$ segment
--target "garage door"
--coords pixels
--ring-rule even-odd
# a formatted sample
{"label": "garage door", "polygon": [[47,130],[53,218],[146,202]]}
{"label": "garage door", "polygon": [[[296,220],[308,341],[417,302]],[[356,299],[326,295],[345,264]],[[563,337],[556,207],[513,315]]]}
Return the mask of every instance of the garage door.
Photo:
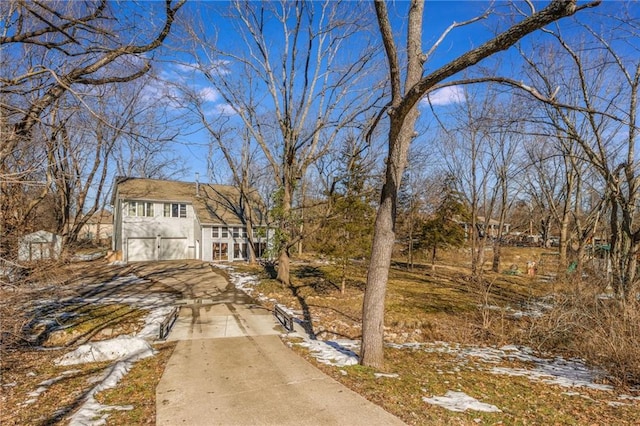
{"label": "garage door", "polygon": [[162,238],[160,241],[160,245],[159,260],[180,260],[189,258],[188,255],[188,242],[187,238]]}
{"label": "garage door", "polygon": [[156,238],[128,238],[127,243],[127,261],[147,261],[156,259]]}

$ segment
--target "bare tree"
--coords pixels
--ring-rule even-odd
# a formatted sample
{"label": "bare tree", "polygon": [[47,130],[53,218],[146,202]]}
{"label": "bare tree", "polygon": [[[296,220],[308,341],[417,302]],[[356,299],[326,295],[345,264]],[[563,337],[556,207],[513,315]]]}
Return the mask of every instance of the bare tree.
{"label": "bare tree", "polygon": [[[521,184],[523,193],[528,197],[531,213],[535,213],[536,225],[530,224],[530,233],[537,231],[541,236],[543,246],[548,247],[551,242],[552,226],[560,222],[562,208],[561,204],[565,198],[565,181],[564,161],[555,149],[554,139],[539,135],[530,135],[525,144],[526,159],[522,160],[526,163],[524,178]],[[531,217],[532,222],[535,217]]]}
{"label": "bare tree", "polygon": [[[600,175],[609,212],[609,225],[611,234],[612,284],[617,295],[628,301],[637,291],[637,255],[640,250],[640,227],[637,222],[637,211],[640,192],[640,177],[636,155],[638,106],[637,101],[640,84],[640,65],[637,48],[629,49],[628,40],[638,40],[640,25],[631,17],[610,17],[616,23],[623,21],[625,25],[616,27],[610,32],[597,32],[587,25],[582,25],[588,37],[578,43],[571,43],[559,29],[546,31],[555,39],[558,47],[537,56],[525,55],[533,84],[526,85],[518,81],[506,82],[524,90],[535,99],[543,102],[550,132],[571,143],[573,150],[564,153],[574,168],[581,162],[585,162]],[[581,196],[584,179],[583,170],[579,168],[575,180],[575,190]],[[600,210],[596,205],[590,220],[590,229],[595,228]],[[581,225],[584,240],[594,233]],[[578,198],[575,205],[582,207],[583,203]]]}
{"label": "bare tree", "polygon": [[[46,169],[36,173],[39,184],[37,194],[31,191],[21,217],[11,218],[12,212],[3,211],[0,227],[5,243],[7,233],[15,231],[14,224],[23,222],[52,189],[66,191],[61,187],[52,187],[55,175],[82,174],[86,172],[67,162],[71,158],[78,159],[79,151],[70,152],[71,135],[68,130],[72,119],[79,110],[90,111],[91,98],[95,95],[94,89],[135,80],[149,71],[152,62],[144,55],[159,48],[168,36],[176,14],[184,2],[168,0],[161,4],[132,10],[129,4],[103,1],[89,2],[66,2],[18,1],[0,2],[0,10],[4,25],[0,40],[4,63],[0,80],[0,106],[3,143],[0,147],[0,187],[3,194],[26,194],[21,185],[30,185],[30,180],[34,174],[33,165],[24,163],[20,160],[25,149],[33,149],[43,153],[38,164]],[[102,179],[101,165],[94,162],[87,173],[100,174]],[[69,217],[70,199],[59,210],[62,216]],[[147,20],[129,21],[142,13],[147,13]],[[97,150],[94,159],[104,160],[104,151]],[[10,248],[2,246],[3,253]],[[59,180],[60,185],[70,184]]]}
{"label": "bare tree", "polygon": [[[445,141],[442,147],[442,155],[459,192],[465,196],[470,215],[468,227],[471,246],[471,266],[473,277],[481,279],[485,262],[485,247],[494,242],[494,268],[499,268],[500,245],[506,216],[509,206],[509,187],[517,145],[514,141],[515,134],[509,130],[510,122],[505,113],[510,108],[500,104],[495,91],[489,86],[483,93],[467,90],[464,102],[458,104],[452,115],[453,122],[449,124],[454,129],[446,130]],[[497,226],[494,218],[497,212],[498,220]]]}
{"label": "bare tree", "polygon": [[272,212],[277,218],[278,280],[289,285],[290,251],[303,236],[299,231],[299,217],[293,207],[297,191],[311,164],[326,153],[345,128],[356,126],[372,102],[371,98],[375,92],[360,83],[368,78],[374,52],[373,47],[347,54],[347,43],[362,30],[362,16],[368,15],[359,13],[366,5],[328,1],[322,3],[300,2],[275,2],[257,3],[234,1],[229,12],[236,28],[235,39],[241,42],[225,49],[219,44],[207,43],[203,35],[198,36],[198,66],[234,115],[244,126],[260,149],[270,168],[278,188],[275,207]]}
{"label": "bare tree", "polygon": [[[239,198],[233,207],[237,210],[238,215],[245,225],[249,242],[248,253],[250,263],[256,263],[256,248],[254,238],[255,212],[261,212],[260,216],[264,218],[268,217],[268,211],[263,211],[265,207],[264,203],[260,201],[255,188],[264,167],[260,166],[256,147],[249,131],[242,126],[236,127],[232,125],[228,116],[220,114],[215,120],[207,117],[204,106],[192,97],[196,109],[203,125],[210,135],[210,153],[208,166],[210,173],[214,174],[218,165],[214,158],[218,158],[214,153],[220,153],[229,168],[231,181],[238,188]],[[260,223],[263,227],[266,223]]]}
{"label": "bare tree", "polygon": [[182,177],[186,172],[185,161],[171,149],[170,145],[176,142],[181,131],[179,127],[183,122],[183,117],[174,115],[175,106],[173,100],[168,99],[164,90],[159,90],[158,86],[166,84],[153,73],[151,73],[141,79],[113,88],[110,97],[109,108],[104,111],[103,127],[114,134],[117,129],[118,139],[113,149],[111,161],[115,162],[115,175],[160,179],[169,179]]}
{"label": "bare tree", "polygon": [[393,244],[395,237],[395,215],[398,190],[406,163],[408,147],[414,135],[414,129],[418,114],[416,105],[423,96],[443,86],[444,81],[494,54],[507,49],[525,36],[561,18],[571,15],[584,8],[593,6],[599,2],[577,6],[575,1],[553,1],[545,8],[526,17],[484,44],[467,52],[425,76],[423,68],[430,55],[438,46],[446,34],[457,27],[477,21],[483,17],[462,23],[454,23],[426,54],[422,48],[422,21],[424,10],[424,2],[416,0],[410,2],[408,9],[406,48],[406,63],[402,68],[392,27],[385,2],[378,0],[375,4],[379,27],[388,60],[391,89],[391,99],[385,109],[389,118],[387,169],[376,220],[372,253],[363,305],[363,332],[361,350],[361,364],[380,368],[383,362],[384,301]]}
{"label": "bare tree", "polygon": [[[24,64],[11,70],[9,75],[3,75],[0,92],[7,101],[2,103],[3,113],[7,118],[8,133],[0,151],[0,161],[17,148],[21,142],[29,138],[32,130],[41,121],[44,114],[67,92],[79,94],[83,87],[131,81],[145,74],[150,68],[150,62],[142,56],[160,47],[170,32],[176,13],[185,1],[166,0],[164,6],[164,19],[156,32],[144,43],[135,43],[139,40],[138,27],[127,30],[112,25],[119,20],[111,13],[114,6],[104,0],[82,7],[76,2],[47,3],[38,1],[25,2],[19,1],[3,2],[1,8],[7,24],[0,39],[5,58],[14,58],[16,64]],[[19,59],[25,52],[30,57],[28,62]],[[119,36],[113,36],[116,30]]]}
{"label": "bare tree", "polygon": [[414,265],[415,250],[419,244],[420,231],[429,213],[433,213],[437,207],[442,188],[443,175],[436,175],[430,163],[431,157],[428,152],[433,148],[430,144],[415,145],[411,147],[407,166],[398,197],[398,205],[399,219],[397,225],[397,239],[402,242],[406,242],[402,249],[406,251],[408,269],[412,270]]}

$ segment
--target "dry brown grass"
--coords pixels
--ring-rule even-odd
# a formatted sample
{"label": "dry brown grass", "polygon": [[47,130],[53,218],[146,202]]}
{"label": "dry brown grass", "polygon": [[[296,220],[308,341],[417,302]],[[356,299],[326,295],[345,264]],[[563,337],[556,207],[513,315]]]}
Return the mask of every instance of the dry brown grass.
{"label": "dry brown grass", "polygon": [[[99,262],[53,265],[33,270],[24,281],[0,288],[0,306],[2,341],[0,348],[0,425],[45,425],[62,423],[66,417],[78,408],[89,391],[96,385],[92,380],[103,375],[111,363],[107,362],[85,364],[74,366],[56,366],[54,360],[82,343],[107,339],[123,334],[133,334],[141,328],[144,311],[127,305],[108,303],[87,303],[79,296],[88,292],[87,284],[105,283],[119,274],[128,275],[131,269],[114,267]],[[147,392],[131,399],[136,405],[130,413],[132,419],[146,419],[138,424],[146,424],[155,420],[155,388],[172,347],[160,347],[159,355],[141,362],[142,367],[134,369],[134,381],[143,382],[141,388]],[[126,291],[167,291],[152,283],[133,285]],[[137,424],[129,420],[110,424]],[[120,388],[117,394],[126,395]]]}
{"label": "dry brown grass", "polygon": [[158,352],[155,356],[143,359],[136,363],[126,376],[114,387],[96,395],[96,399],[99,403],[111,406],[131,406],[132,410],[118,411],[112,412],[107,420],[107,425],[155,425],[156,409],[155,390],[161,378],[166,365],[176,345],[176,341],[154,345]]}
{"label": "dry brown grass", "polygon": [[[461,359],[458,355],[414,350],[385,348],[385,372],[397,374],[397,378],[376,377],[372,369],[360,366],[337,368],[318,363],[303,352],[300,352],[325,373],[412,425],[470,425],[485,424],[528,425],[640,425],[640,412],[637,402],[624,401],[622,405],[615,406],[609,402],[617,400],[612,392],[583,389],[568,389],[557,386],[532,381],[525,377],[509,377],[490,373],[490,369],[496,366],[506,366],[516,368],[527,368],[527,363],[509,362],[488,365],[478,360]],[[423,402],[422,397],[442,396],[449,390],[461,391],[483,402],[497,406],[503,412],[495,413],[472,411],[457,413]]]}
{"label": "dry brown grass", "polygon": [[[486,272],[483,280],[471,280],[465,265],[455,264],[461,253],[444,253],[436,271],[419,265],[410,271],[397,265],[391,270],[386,303],[385,341],[398,343],[444,341],[478,345],[499,345],[516,342],[564,354],[581,356],[613,373],[618,385],[638,381],[638,343],[640,321],[637,306],[625,306],[596,298],[596,291],[587,291],[589,284],[549,283],[526,277]],[[399,374],[397,379],[375,378],[373,370],[357,366],[341,369],[319,365],[327,373],[411,424],[621,424],[640,424],[639,401],[628,401],[618,407],[608,403],[616,398],[612,392],[579,389],[579,395],[568,394],[565,388],[531,381],[523,377],[507,377],[489,373],[491,367],[474,361],[463,362],[457,355],[385,348],[385,372]],[[139,266],[116,268],[97,262],[90,265],[69,265],[39,283],[34,281],[20,289],[2,289],[0,308],[4,317],[11,316],[11,322],[2,321],[3,336],[0,425],[51,424],[60,421],[77,406],[90,387],[87,378],[99,374],[107,364],[92,364],[76,367],[56,367],[51,361],[63,352],[53,349],[44,351],[25,345],[24,328],[37,314],[31,300],[81,294],[80,282],[104,282],[116,276],[140,272]],[[340,293],[340,270],[333,266],[304,262],[294,265],[291,287],[283,287],[258,267],[243,266],[244,271],[260,274],[262,278],[258,291],[296,310],[307,320],[308,329],[323,339],[360,337],[361,308],[366,272],[364,263],[351,265],[345,294]],[[152,424],[155,414],[155,387],[174,346],[159,346],[158,356],[140,361],[117,387],[98,396],[100,402],[111,405],[133,405],[133,410],[110,414],[108,424]],[[135,330],[140,313],[117,305],[83,307],[83,321],[69,324],[69,331],[49,333],[43,342],[72,345],[82,342],[76,336],[99,339]],[[497,405],[504,413],[454,413],[426,404],[421,396],[443,395],[449,389],[463,391],[483,401]],[[540,318],[515,318],[509,308],[518,309],[556,290],[563,290],[552,311]],[[22,405],[42,381],[56,377],[72,369],[79,371],[67,375],[39,396],[37,405]],[[523,248],[507,254],[505,265],[537,255]],[[129,289],[136,292],[169,291],[158,283],[144,283]],[[527,368],[526,363],[508,366]],[[83,277],[74,284],[73,278]]]}
{"label": "dry brown grass", "polygon": [[585,358],[591,364],[607,371],[618,385],[625,386],[640,385],[640,379],[640,302],[636,301],[625,302],[604,296],[598,291],[600,286],[587,287],[574,281],[572,291],[556,294],[553,308],[545,316],[532,320],[523,337],[524,341],[543,350],[551,350]]}
{"label": "dry brown grass", "polygon": [[[549,305],[548,296],[561,290],[567,299],[573,284],[552,282],[524,275],[496,274],[486,270],[482,280],[471,280],[468,268],[453,263],[454,255],[451,264],[445,259],[433,272],[429,266],[418,265],[409,272],[400,261],[391,270],[386,300],[385,341],[397,343],[443,341],[484,346],[516,343],[541,349],[555,354],[585,358],[590,365],[605,366],[613,376],[608,383],[618,385],[618,391],[629,392],[618,377],[631,377],[629,370],[639,371],[636,362],[638,329],[637,310],[628,309],[624,317],[613,311],[603,316],[595,315],[603,309],[601,300],[597,311],[593,311],[584,301],[572,295],[573,311],[562,301],[550,314],[541,317],[515,316],[514,312],[542,300]],[[456,355],[386,348],[384,372],[399,374],[397,379],[376,378],[373,370],[359,366],[339,368],[318,364],[325,372],[411,424],[576,424],[602,424],[629,425],[640,424],[640,413],[638,400],[618,400],[614,392],[581,388],[573,389],[533,381],[525,377],[509,377],[490,373],[491,368],[500,365],[516,368],[529,368],[529,364],[511,361],[490,365],[475,362],[465,363]],[[352,265],[345,294],[340,294],[338,287],[339,270],[332,266],[304,262],[294,266],[291,286],[285,288],[264,274],[257,291],[297,310],[310,320],[310,327],[321,339],[360,338],[360,314],[366,270],[363,265]],[[458,390],[502,408],[502,413],[454,413],[424,403],[422,396],[442,395],[448,390]],[[505,257],[514,262],[539,259],[541,249],[519,248]],[[611,334],[614,323],[628,327]],[[603,357],[603,347],[617,347]],[[305,350],[297,348],[301,354],[316,363]],[[595,301],[596,285],[590,299]],[[587,321],[585,315],[594,317]]]}

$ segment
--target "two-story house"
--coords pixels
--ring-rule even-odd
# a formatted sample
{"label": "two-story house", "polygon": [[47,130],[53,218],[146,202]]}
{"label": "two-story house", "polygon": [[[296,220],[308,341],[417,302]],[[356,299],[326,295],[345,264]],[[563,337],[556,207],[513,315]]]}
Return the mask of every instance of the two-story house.
{"label": "two-story house", "polygon": [[[113,213],[113,235],[112,248],[125,261],[197,259],[205,261],[232,261],[248,259],[251,243],[257,257],[263,257],[268,246],[270,234],[267,222],[267,213],[258,194],[254,191],[246,197],[241,197],[240,191],[234,186],[151,179],[120,177],[115,180],[112,199]],[[250,235],[248,228],[254,230]]]}

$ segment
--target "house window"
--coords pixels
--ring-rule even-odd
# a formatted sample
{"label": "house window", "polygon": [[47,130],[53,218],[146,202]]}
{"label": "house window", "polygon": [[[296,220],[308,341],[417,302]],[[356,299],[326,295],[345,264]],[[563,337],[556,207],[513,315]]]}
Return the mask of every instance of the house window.
{"label": "house window", "polygon": [[247,245],[244,243],[234,243],[234,251],[233,258],[236,259],[246,259],[248,256],[247,249]]}
{"label": "house window", "polygon": [[265,256],[266,254],[267,247],[266,242],[257,242],[259,243],[254,243],[254,250],[256,257],[261,258]]}
{"label": "house window", "polygon": [[217,227],[213,227],[212,230],[212,237],[215,238],[219,238],[220,234],[219,232],[219,228]]}
{"label": "house window", "polygon": [[213,256],[212,256],[214,261],[224,261],[228,260],[228,247],[227,243],[213,243]]}
{"label": "house window", "polygon": [[129,201],[129,206],[128,215],[134,217],[153,217],[154,215],[153,203],[149,202]]}
{"label": "house window", "polygon": [[221,230],[221,237],[224,238],[228,238],[228,228],[226,227],[222,227]]}
{"label": "house window", "polygon": [[234,238],[238,238],[241,236],[244,238],[248,237],[247,236],[247,232],[245,227],[236,227],[232,228]]}
{"label": "house window", "polygon": [[164,203],[164,217],[168,217],[185,218],[187,217],[186,208],[186,204],[174,203]]}

